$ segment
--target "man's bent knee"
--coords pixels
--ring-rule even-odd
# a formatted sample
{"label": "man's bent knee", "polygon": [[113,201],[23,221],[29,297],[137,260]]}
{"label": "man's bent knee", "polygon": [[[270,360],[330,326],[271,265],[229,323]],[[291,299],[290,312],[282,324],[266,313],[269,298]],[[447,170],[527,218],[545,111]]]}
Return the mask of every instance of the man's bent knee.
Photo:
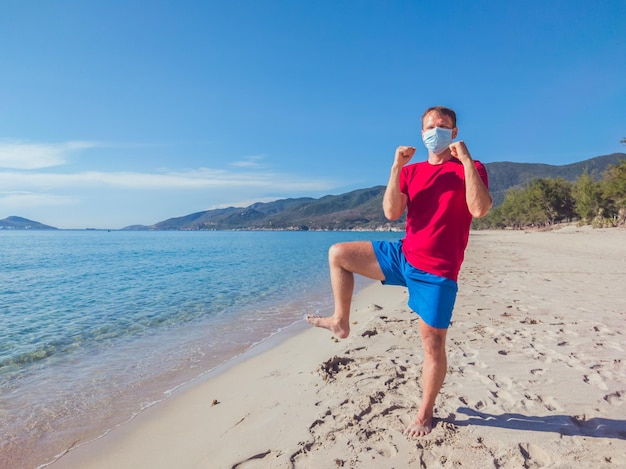
{"label": "man's bent knee", "polygon": [[340,242],[332,245],[329,250],[329,260],[341,263],[347,263],[358,262],[371,256],[367,248],[369,244],[362,242]]}
{"label": "man's bent knee", "polygon": [[329,262],[332,267],[339,267],[347,271],[359,274],[377,280],[384,280],[384,276],[381,270],[372,246],[370,242],[356,241],[358,242],[350,242],[338,243],[331,246],[329,250]]}
{"label": "man's bent knee", "polygon": [[345,251],[344,243],[336,243],[331,246],[328,253],[329,259],[330,264],[341,264],[341,260],[345,257]]}

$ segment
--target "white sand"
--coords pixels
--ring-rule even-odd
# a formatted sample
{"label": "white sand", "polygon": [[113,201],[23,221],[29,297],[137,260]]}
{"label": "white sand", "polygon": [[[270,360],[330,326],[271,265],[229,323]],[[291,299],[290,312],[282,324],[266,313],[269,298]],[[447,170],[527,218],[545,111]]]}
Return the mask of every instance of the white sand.
{"label": "white sand", "polygon": [[407,309],[404,288],[373,285],[360,294],[353,303],[352,333],[349,339],[335,342],[328,331],[313,328],[204,382],[196,383],[100,439],[74,449],[54,463],[51,468],[241,468],[449,468],[626,468],[626,360],[624,356],[626,315],[626,229],[595,230],[571,227],[549,232],[473,232],[461,276],[459,294],[448,339],[449,372],[436,405],[436,426],[429,436],[410,440],[401,433],[415,415],[419,403],[422,354],[416,316]]}

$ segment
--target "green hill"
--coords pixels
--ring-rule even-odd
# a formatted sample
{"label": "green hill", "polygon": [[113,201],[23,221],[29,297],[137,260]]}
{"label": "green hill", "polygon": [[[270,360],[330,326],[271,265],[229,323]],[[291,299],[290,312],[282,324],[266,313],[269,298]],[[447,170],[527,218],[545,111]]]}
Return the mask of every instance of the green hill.
{"label": "green hill", "polygon": [[602,156],[571,164],[558,166],[543,164],[500,162],[489,163],[485,164],[489,177],[490,191],[494,201],[494,205],[498,205],[502,202],[507,191],[512,188],[521,188],[533,179],[540,178],[562,178],[568,181],[574,181],[586,170],[598,180],[608,165],[617,164],[620,159],[626,159],[626,153],[615,153],[610,155]]}

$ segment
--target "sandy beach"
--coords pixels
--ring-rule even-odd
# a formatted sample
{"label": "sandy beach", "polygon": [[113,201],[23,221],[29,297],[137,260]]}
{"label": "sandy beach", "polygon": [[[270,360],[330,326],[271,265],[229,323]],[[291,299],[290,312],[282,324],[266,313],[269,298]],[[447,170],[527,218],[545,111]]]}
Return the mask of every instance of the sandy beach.
{"label": "sandy beach", "polygon": [[448,374],[437,402],[435,428],[427,437],[408,439],[402,432],[415,415],[419,404],[422,355],[417,316],[407,308],[405,289],[374,284],[358,294],[353,304],[351,336],[340,341],[325,330],[310,327],[273,347],[267,347],[205,379],[200,379],[97,440],[74,447],[49,467],[53,469],[76,468],[216,468],[428,468],[626,468],[626,335],[626,229],[594,230],[588,227],[567,226],[558,230],[537,232],[511,231],[473,232],[459,281],[459,293],[448,338]]}

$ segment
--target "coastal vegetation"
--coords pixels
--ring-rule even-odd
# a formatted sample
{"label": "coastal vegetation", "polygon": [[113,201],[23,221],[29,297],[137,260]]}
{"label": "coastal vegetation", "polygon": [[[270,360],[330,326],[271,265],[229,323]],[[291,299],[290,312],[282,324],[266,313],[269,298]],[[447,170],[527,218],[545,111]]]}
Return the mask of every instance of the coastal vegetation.
{"label": "coastal vegetation", "polygon": [[473,220],[473,229],[546,227],[565,222],[577,221],[580,225],[591,225],[595,227],[613,227],[626,225],[626,160],[622,160],[617,163],[608,166],[600,179],[595,179],[587,169],[573,182],[560,178],[535,178],[522,188],[512,188],[507,191],[502,203],[494,208],[485,218]]}

